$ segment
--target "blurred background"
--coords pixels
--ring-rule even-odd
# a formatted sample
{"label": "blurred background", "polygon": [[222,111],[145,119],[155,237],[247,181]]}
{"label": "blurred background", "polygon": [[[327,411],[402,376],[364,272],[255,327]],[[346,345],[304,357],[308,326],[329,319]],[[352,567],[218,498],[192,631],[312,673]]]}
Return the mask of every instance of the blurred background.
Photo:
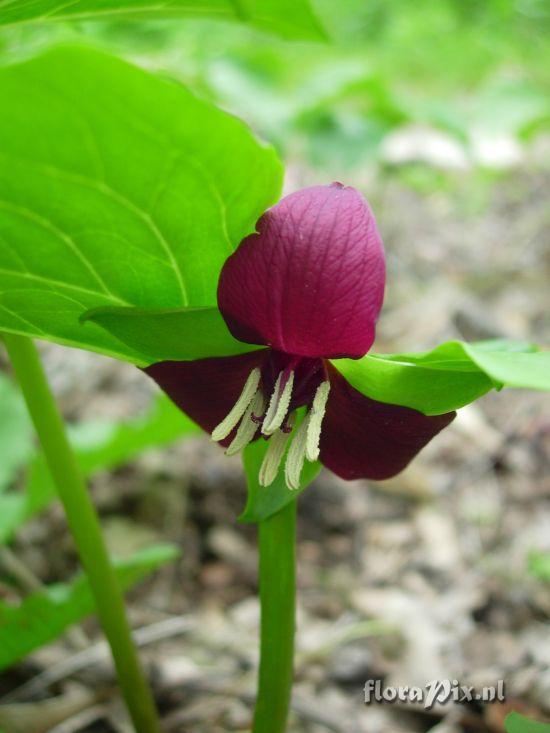
{"label": "blurred background", "polygon": [[[375,351],[425,350],[446,339],[514,338],[549,343],[550,103],[550,6],[543,0],[441,0],[421,3],[410,0],[315,0],[316,13],[331,38],[325,43],[288,41],[241,25],[208,21],[79,23],[4,31],[0,35],[2,59],[17,60],[63,39],[83,39],[179,81],[241,118],[278,149],[286,167],[286,190],[339,179],[363,190],[373,206],[388,254],[388,285]],[[292,733],[502,733],[505,714],[512,708],[538,719],[550,716],[550,564],[549,397],[525,391],[490,394],[469,408],[398,477],[383,483],[343,482],[324,471],[300,499],[298,648]],[[231,460],[172,412],[138,369],[91,354],[43,344],[42,351],[50,379],[83,454],[96,456],[88,472],[112,551],[123,557],[153,542],[171,541],[181,554],[131,591],[131,618],[144,633],[143,655],[151,669],[168,731],[246,731],[254,682],[258,613],[254,527],[237,524],[246,491],[238,460]],[[106,658],[81,651],[100,638],[94,618],[0,674],[0,692],[7,704],[0,723],[7,731],[127,731],[124,715],[113,696]],[[42,491],[23,525],[6,530],[0,560],[0,598],[13,604],[27,590],[68,579],[78,566],[60,509]],[[369,678],[404,686],[451,678],[479,688],[506,680],[506,704],[439,706],[428,712],[410,705],[363,705],[363,686]],[[40,465],[18,397],[1,373],[6,446],[15,421],[26,426],[0,466],[0,489],[19,499]],[[0,367],[10,372],[0,351]]]}

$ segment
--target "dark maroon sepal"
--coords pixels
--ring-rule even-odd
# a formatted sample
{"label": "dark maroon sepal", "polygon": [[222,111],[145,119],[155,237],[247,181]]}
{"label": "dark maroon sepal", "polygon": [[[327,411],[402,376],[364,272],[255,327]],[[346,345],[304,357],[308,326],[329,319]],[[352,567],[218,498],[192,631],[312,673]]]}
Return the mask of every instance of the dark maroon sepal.
{"label": "dark maroon sepal", "polygon": [[[209,434],[227,416],[240,395],[247,378],[254,367],[261,367],[265,356],[265,349],[235,356],[210,358],[193,361],[167,361],[154,364],[143,370],[154,380],[176,405]],[[220,443],[225,446],[231,442],[233,434]]]}
{"label": "dark maroon sepal", "polygon": [[322,428],[320,444],[320,457],[323,464],[337,475],[346,480],[363,478],[377,480],[387,479],[402,471],[407,465],[427,443],[454,419],[457,413],[453,412],[437,416],[426,416],[415,410],[405,407],[378,402],[363,395],[352,387],[337,370],[329,366],[331,389]]}

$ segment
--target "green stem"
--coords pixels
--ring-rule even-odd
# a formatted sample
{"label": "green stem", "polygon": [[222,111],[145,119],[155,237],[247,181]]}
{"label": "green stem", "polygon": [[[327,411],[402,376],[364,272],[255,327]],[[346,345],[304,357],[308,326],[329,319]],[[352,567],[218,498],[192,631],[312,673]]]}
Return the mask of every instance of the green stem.
{"label": "green stem", "polygon": [[50,389],[34,343],[28,338],[11,334],[3,334],[3,339],[39,438],[51,473],[65,511],[66,517],[94,596],[99,617],[111,649],[120,685],[137,733],[158,733],[159,729],[157,715],[151,691],[146,681],[137,656],[126,615],[122,593],[110,562],[97,515],[78,467],[67,437],[63,420]]}
{"label": "green stem", "polygon": [[285,733],[292,689],[295,621],[295,542],[297,501],[292,500],[280,512],[259,523],[259,562],[261,617],[261,642],[258,692],[254,720],[253,733]]}

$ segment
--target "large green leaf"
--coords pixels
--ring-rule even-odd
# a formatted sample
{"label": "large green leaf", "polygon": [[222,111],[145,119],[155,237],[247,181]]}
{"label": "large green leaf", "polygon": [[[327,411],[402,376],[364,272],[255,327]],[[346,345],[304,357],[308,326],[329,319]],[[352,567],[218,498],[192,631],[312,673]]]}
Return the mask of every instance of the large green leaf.
{"label": "large green leaf", "polygon": [[217,308],[199,308],[167,310],[150,310],[112,307],[95,309],[84,315],[83,320],[90,320],[101,326],[142,357],[145,364],[166,360],[191,360],[217,356],[230,356],[249,352],[261,347],[244,343],[233,338]]}
{"label": "large green leaf", "polygon": [[[260,144],[242,122],[194,96],[181,85],[154,76],[109,55],[85,48],[62,46],[28,62],[0,69],[0,329],[94,350],[141,364],[141,355],[92,322],[79,323],[79,317],[90,309],[107,306],[164,309],[215,305],[218,273],[225,259],[253,228],[258,217],[280,194],[282,168],[273,150]],[[185,341],[187,333],[176,336]]]}
{"label": "large green leaf", "polygon": [[[178,438],[199,431],[198,427],[188,418],[164,395],[160,395],[153,407],[146,414],[122,423],[99,421],[82,423],[70,429],[70,438],[81,470],[86,478],[100,470],[112,469],[122,465],[134,456],[149,448],[170,443]],[[26,521],[41,511],[56,498],[56,489],[42,454],[37,454],[29,467],[26,485],[23,491],[12,491],[0,495],[0,543],[8,541],[15,531]]]}
{"label": "large green leaf", "polygon": [[256,523],[268,518],[279,511],[291,501],[295,500],[309,485],[315,478],[320,471],[321,465],[318,461],[310,463],[306,461],[302,473],[300,489],[296,491],[287,488],[282,467],[274,482],[268,487],[260,486],[258,482],[259,471],[268,445],[267,441],[261,439],[247,446],[243,454],[243,462],[247,483],[247,501],[244,509],[238,520],[247,523]]}
{"label": "large green leaf", "polygon": [[211,18],[225,20],[238,20],[250,23],[262,29],[291,38],[320,40],[326,37],[307,0],[171,0],[167,2],[156,2],[152,0],[74,0],[70,2],[63,0],[0,0],[0,25],[12,25],[31,22],[48,22],[64,20],[123,19],[175,19],[189,17]]}
{"label": "large green leaf", "polygon": [[11,481],[18,470],[26,463],[33,451],[33,429],[22,397],[19,391],[9,379],[0,373],[0,494]]}
{"label": "large green leaf", "polygon": [[[95,604],[90,587],[85,575],[79,574],[72,582],[49,586],[26,597],[19,606],[13,606],[0,602],[0,670],[9,666],[41,646],[56,639],[69,627],[94,612]],[[137,552],[128,559],[114,560],[115,569],[122,588],[127,589],[160,566],[176,558],[180,552],[176,546],[167,544],[154,546]]]}
{"label": "large green leaf", "polygon": [[338,369],[354,388],[369,397],[383,402],[407,406],[418,410],[428,415],[442,414],[459,408],[473,401],[493,388],[499,389],[505,386],[544,390],[550,390],[550,352],[538,352],[529,344],[500,340],[469,344],[458,341],[447,342],[430,351],[416,354],[368,355],[358,360],[342,359],[333,361],[333,365]]}

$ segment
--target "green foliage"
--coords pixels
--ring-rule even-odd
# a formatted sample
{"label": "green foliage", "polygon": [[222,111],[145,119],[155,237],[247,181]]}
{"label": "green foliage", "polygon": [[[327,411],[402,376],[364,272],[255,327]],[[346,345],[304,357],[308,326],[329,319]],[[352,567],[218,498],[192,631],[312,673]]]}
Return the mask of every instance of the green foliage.
{"label": "green foliage", "polygon": [[[498,132],[527,137],[549,121],[548,85],[550,64],[550,49],[547,41],[549,14],[543,6],[526,8],[524,1],[476,3],[448,0],[427,4],[400,0],[394,2],[354,0],[316,0],[317,9],[335,44],[284,44],[274,37],[255,44],[242,29],[206,23],[168,30],[142,28],[140,51],[147,50],[178,75],[247,120],[289,155],[305,157],[332,175],[379,160],[381,143],[389,132],[404,123],[417,123],[441,129],[456,138],[467,154],[472,135]],[[101,41],[134,51],[136,39],[112,26],[100,34]]]}
{"label": "green foliage", "polygon": [[530,83],[514,81],[502,81],[498,80],[490,83],[481,88],[474,102],[471,106],[470,117],[470,123],[475,127],[483,129],[489,132],[499,134],[503,133],[524,135],[539,122],[550,119],[550,104],[548,97]]}
{"label": "green foliage", "polygon": [[544,582],[550,582],[550,552],[542,552],[534,551],[529,555],[528,562],[528,568],[530,573],[537,579]]}
{"label": "green foliage", "polygon": [[528,718],[516,712],[512,712],[505,718],[505,727],[506,733],[550,733],[550,723],[543,723]]}
{"label": "green foliage", "polygon": [[[472,134],[504,133],[513,137],[528,137],[549,124],[550,119],[548,95],[550,48],[546,41],[550,15],[541,0],[476,3],[448,0],[428,5],[402,0],[393,2],[354,0],[315,0],[316,10],[335,42],[330,44],[290,43],[263,34],[254,39],[249,26],[200,20],[184,23],[120,22],[73,24],[24,24],[9,28],[6,43],[11,53],[21,53],[21,48],[40,47],[51,39],[84,32],[100,44],[131,56],[142,56],[254,124],[255,128],[289,154],[307,155],[312,163],[340,177],[345,170],[379,160],[380,146],[387,134],[402,123],[428,124],[453,135],[468,153]],[[295,25],[302,3],[272,1],[272,11]],[[253,3],[243,3],[252,14]]]}
{"label": "green foliage", "polygon": [[188,17],[209,17],[225,20],[238,20],[251,23],[264,30],[281,34],[286,37],[318,40],[324,38],[324,33],[313,13],[308,0],[173,0],[167,3],[156,3],[149,0],[80,0],[68,3],[63,0],[20,0],[15,3],[4,3],[0,5],[0,25],[15,25],[23,23],[50,23],[56,21],[70,21],[112,19],[118,20],[131,19],[176,19]]}
{"label": "green foliage", "polygon": [[218,308],[205,308],[166,310],[157,310],[118,308],[99,308],[84,314],[83,320],[90,320],[99,325],[140,356],[145,365],[164,360],[192,360],[215,356],[228,356],[246,353],[258,348],[234,339],[228,330]]}
{"label": "green foliage", "polygon": [[[122,423],[101,421],[89,422],[71,428],[69,433],[81,471],[86,478],[101,470],[114,469],[149,448],[170,443],[178,438],[198,431],[198,427],[165,397],[161,395],[147,414]],[[0,542],[6,542],[23,523],[46,508],[56,498],[56,490],[42,453],[36,454],[29,467],[24,491],[13,490],[0,495]]]}
{"label": "green foliage", "polygon": [[428,415],[437,415],[459,408],[473,401],[493,388],[499,389],[505,386],[543,390],[550,390],[550,352],[538,352],[528,344],[496,340],[472,344],[456,341],[447,342],[428,352],[414,354],[368,355],[359,360],[334,360],[333,364],[356,389],[367,396],[383,402],[407,406],[418,410]]}
{"label": "green foliage", "polygon": [[294,491],[289,490],[286,485],[284,475],[284,470],[280,470],[276,480],[268,487],[260,486],[258,482],[259,470],[268,445],[266,441],[261,439],[247,446],[243,455],[243,461],[247,482],[247,488],[248,492],[246,505],[243,512],[238,519],[242,522],[249,523],[260,522],[278,512],[291,501],[295,501],[298,497],[316,477],[322,465],[318,461],[311,463],[306,461],[302,474],[300,490]]}
{"label": "green foliage", "polygon": [[395,0],[391,4],[381,0],[342,0],[341,4],[328,0],[317,0],[317,6],[325,24],[340,42],[346,42],[353,47],[370,45],[376,52],[377,63],[384,74],[396,79],[401,78],[405,84],[411,80],[423,81],[429,94],[458,86],[475,84],[483,76],[504,65],[515,63],[520,70],[526,62],[531,63],[540,75],[548,79],[548,69],[544,67],[549,55],[544,41],[550,25],[550,13],[546,4],[537,0],[488,0],[481,4],[473,0],[441,0],[435,4],[412,3],[408,0]]}
{"label": "green foliage", "polygon": [[0,69],[0,210],[3,218],[0,233],[0,329],[89,349],[139,363],[140,355],[92,322],[78,323],[81,314],[100,306],[166,308],[214,305],[219,269],[244,235],[252,231],[258,216],[279,197],[282,169],[273,151],[257,142],[243,123],[189,93],[184,87],[154,76],[110,56],[87,48],[57,48],[30,62]]}
{"label": "green foliage", "polygon": [[[51,585],[29,595],[16,607],[0,601],[0,670],[8,667],[34,650],[56,639],[69,627],[94,612],[95,605],[88,581],[83,574],[79,574],[71,582]],[[115,559],[113,563],[120,583],[123,589],[129,588],[162,565],[175,559],[179,553],[178,547],[165,544],[150,547],[137,552],[127,559]]]}

